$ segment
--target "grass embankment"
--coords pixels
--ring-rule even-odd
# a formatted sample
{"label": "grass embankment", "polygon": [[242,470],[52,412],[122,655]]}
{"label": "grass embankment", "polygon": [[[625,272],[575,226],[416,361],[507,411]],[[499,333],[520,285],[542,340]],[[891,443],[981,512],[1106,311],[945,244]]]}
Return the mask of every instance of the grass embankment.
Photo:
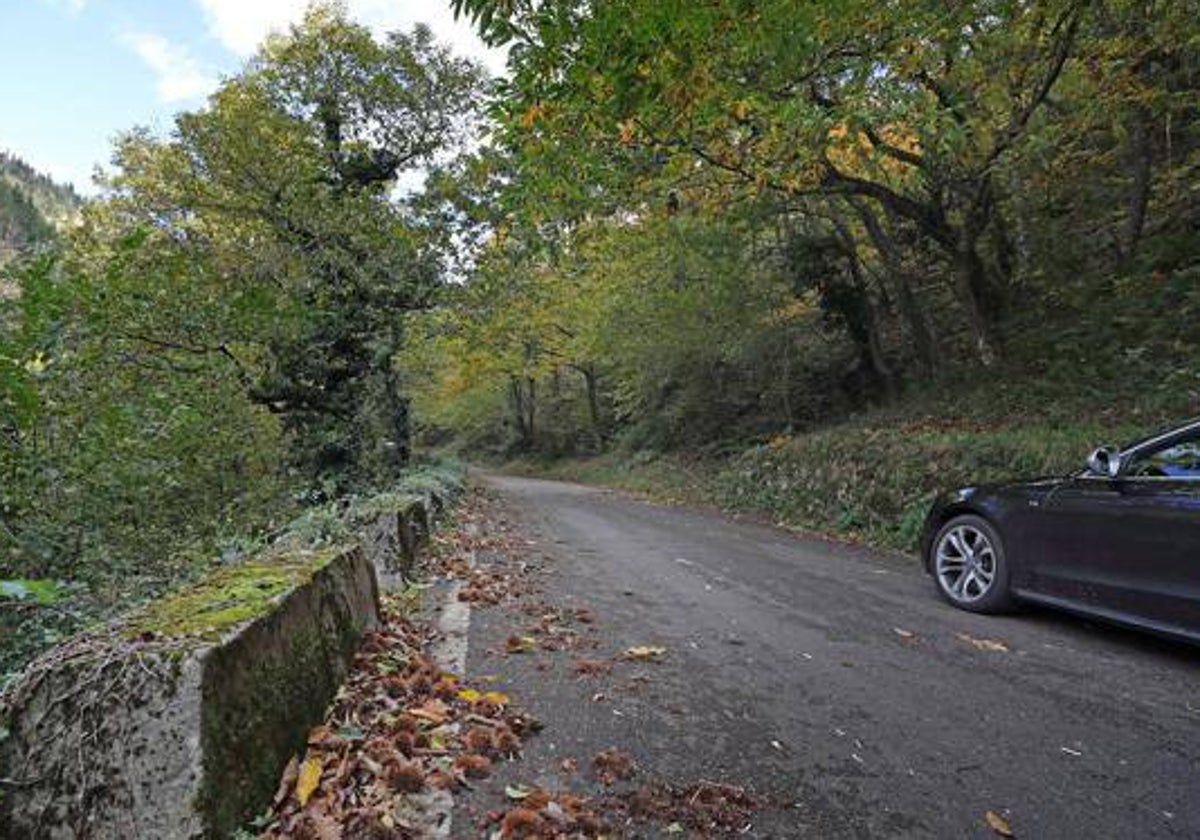
{"label": "grass embankment", "polygon": [[714,506],[726,511],[763,517],[783,526],[818,532],[886,548],[909,550],[915,547],[925,513],[938,491],[971,484],[1022,476],[1061,475],[1080,468],[1090,447],[1102,442],[1125,442],[1139,432],[1138,426],[1093,424],[976,427],[916,419],[905,422],[877,423],[870,418],[791,437],[781,436],[731,457],[704,459],[677,454],[629,456],[615,453],[584,459],[512,462],[509,469],[524,474],[560,478],[631,490],[661,501]]}
{"label": "grass embankment", "polygon": [[985,380],[913,395],[895,404],[807,432],[732,447],[732,456],[616,451],[589,458],[516,460],[506,466],[513,472],[629,489],[661,501],[718,507],[724,511],[762,517],[778,524],[892,549],[915,549],[922,521],[934,497],[942,490],[979,483],[1025,477],[1065,475],[1083,468],[1088,451],[1099,445],[1121,445],[1200,412],[1196,389],[1133,393],[1115,387],[1101,394],[1044,380],[990,384]]}

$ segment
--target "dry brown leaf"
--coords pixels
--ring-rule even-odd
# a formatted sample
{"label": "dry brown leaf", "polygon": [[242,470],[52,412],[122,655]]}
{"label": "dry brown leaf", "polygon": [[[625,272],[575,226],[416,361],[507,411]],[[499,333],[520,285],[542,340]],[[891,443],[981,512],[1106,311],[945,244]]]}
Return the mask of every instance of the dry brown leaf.
{"label": "dry brown leaf", "polygon": [[317,840],[342,840],[343,836],[342,826],[337,819],[327,814],[309,814],[306,819],[304,824],[307,830],[307,835]]}
{"label": "dry brown leaf", "polygon": [[530,636],[509,636],[505,643],[505,652],[509,654],[514,654],[527,653],[536,649],[537,642],[536,639]]}
{"label": "dry brown leaf", "polygon": [[310,731],[307,742],[308,746],[313,747],[334,747],[340,744],[342,739],[335,735],[327,725],[322,724],[315,727]]}
{"label": "dry brown leaf", "polygon": [[573,664],[573,670],[576,675],[581,676],[600,676],[609,674],[612,670],[612,663],[601,660],[577,659]]}
{"label": "dry brown leaf", "polygon": [[973,637],[966,633],[958,633],[957,638],[972,645],[977,649],[982,651],[997,652],[1009,652],[1009,648],[1006,643],[1001,640]]}
{"label": "dry brown leaf", "polygon": [[636,764],[630,755],[614,748],[610,748],[599,753],[593,760],[594,766],[602,782],[606,785],[612,785],[618,780],[626,780],[632,778],[636,771]]}
{"label": "dry brown leaf", "polygon": [[450,709],[442,700],[434,698],[420,706],[408,709],[408,714],[414,717],[428,721],[436,725],[441,725],[450,717]]}
{"label": "dry brown leaf", "polygon": [[666,648],[654,646],[634,646],[626,649],[622,655],[622,658],[633,661],[657,661],[664,657],[667,653]]}
{"label": "dry brown leaf", "polygon": [[995,811],[989,810],[985,813],[984,818],[989,827],[998,835],[1003,837],[1010,838],[1014,836],[1011,826],[1008,820]]}
{"label": "dry brown leaf", "polygon": [[464,754],[457,757],[454,762],[455,769],[468,779],[482,779],[491,774],[492,762],[485,756],[473,754]]}
{"label": "dry brown leaf", "polygon": [[273,801],[274,808],[278,808],[285,801],[297,781],[299,774],[299,762],[296,756],[293,755],[286,766],[282,777]]}

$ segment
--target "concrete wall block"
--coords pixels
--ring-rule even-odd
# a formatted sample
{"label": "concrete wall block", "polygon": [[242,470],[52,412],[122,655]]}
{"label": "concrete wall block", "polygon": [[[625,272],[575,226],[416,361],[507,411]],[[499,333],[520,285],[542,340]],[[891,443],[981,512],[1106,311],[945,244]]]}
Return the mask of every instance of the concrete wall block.
{"label": "concrete wall block", "polygon": [[307,731],[319,721],[345,675],[362,634],[379,627],[378,592],[373,567],[359,547],[327,553],[306,576],[259,615],[226,629],[215,640],[196,633],[177,639],[168,633],[131,635],[127,623],[80,636],[38,660],[0,702],[0,711],[11,734],[0,743],[0,775],[8,781],[0,798],[0,836],[33,840],[223,840],[269,803],[284,763],[303,747]]}

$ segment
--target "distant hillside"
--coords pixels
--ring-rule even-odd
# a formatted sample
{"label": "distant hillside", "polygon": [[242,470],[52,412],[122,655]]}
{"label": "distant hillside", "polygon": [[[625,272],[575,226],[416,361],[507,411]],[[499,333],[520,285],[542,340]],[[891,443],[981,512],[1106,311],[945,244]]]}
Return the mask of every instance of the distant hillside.
{"label": "distant hillside", "polygon": [[83,201],[70,185],[62,185],[36,170],[20,158],[5,152],[0,152],[0,258],[50,239],[76,216]]}

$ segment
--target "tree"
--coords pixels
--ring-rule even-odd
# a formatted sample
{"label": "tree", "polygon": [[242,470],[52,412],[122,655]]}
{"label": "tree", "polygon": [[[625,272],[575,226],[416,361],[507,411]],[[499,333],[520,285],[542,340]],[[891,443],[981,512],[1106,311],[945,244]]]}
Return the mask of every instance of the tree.
{"label": "tree", "polygon": [[602,160],[604,149],[620,148],[684,161],[675,171],[692,177],[697,164],[729,185],[777,191],[791,200],[814,196],[854,198],[879,213],[909,223],[940,250],[950,270],[980,358],[989,362],[996,355],[996,326],[1006,306],[1011,258],[996,170],[1028,134],[1071,59],[1086,8],[1073,0],[1034,4],[991,2],[881,4],[864,0],[811,4],[789,2],[688,4],[629,1],[599,5],[459,3],[496,37],[515,40],[512,89],[517,95],[506,117],[512,139],[542,151],[546,144],[593,150],[585,159]]}
{"label": "tree", "polygon": [[262,362],[249,372],[251,398],[281,416],[295,443],[296,462],[314,479],[332,478],[340,482],[379,480],[394,472],[409,453],[407,405],[392,361],[401,339],[404,313],[425,307],[440,280],[439,264],[411,213],[390,195],[398,177],[455,148],[474,128],[473,102],[483,90],[482,71],[434,44],[428,29],[419,26],[411,35],[391,34],[381,44],[334,6],[315,6],[289,35],[269,41],[245,73],[226,82],[204,110],[180,116],[172,139],[163,143],[135,131],[119,145],[109,210],[125,227],[146,226],[180,244],[222,282],[224,295],[242,301]]}

